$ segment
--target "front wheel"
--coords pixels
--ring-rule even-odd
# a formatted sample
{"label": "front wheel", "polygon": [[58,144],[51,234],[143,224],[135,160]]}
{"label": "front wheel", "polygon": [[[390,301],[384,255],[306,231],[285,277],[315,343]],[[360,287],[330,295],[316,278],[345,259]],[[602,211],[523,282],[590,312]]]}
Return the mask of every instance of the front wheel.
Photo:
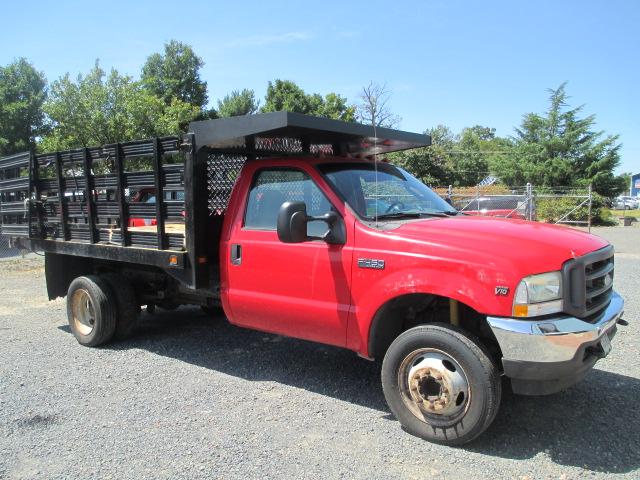
{"label": "front wheel", "polygon": [[415,327],[404,332],[391,344],[384,358],[382,368],[382,384],[385,397],[392,412],[408,432],[429,441],[449,445],[462,445],[474,439],[487,429],[497,414],[501,397],[501,384],[498,370],[485,350],[478,341],[459,329],[445,324],[429,324]]}

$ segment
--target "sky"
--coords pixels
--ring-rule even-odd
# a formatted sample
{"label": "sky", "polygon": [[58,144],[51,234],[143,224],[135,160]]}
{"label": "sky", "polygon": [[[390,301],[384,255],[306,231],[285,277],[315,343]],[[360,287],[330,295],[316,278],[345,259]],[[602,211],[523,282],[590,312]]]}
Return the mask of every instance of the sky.
{"label": "sky", "polygon": [[105,69],[113,68],[137,78],[147,56],[162,51],[164,42],[174,39],[190,44],[205,63],[201,75],[207,83],[211,102],[235,89],[251,88],[263,99],[268,81],[278,78],[296,81],[307,93],[339,93],[355,103],[363,86],[372,81],[386,85],[392,96],[389,106],[401,119],[401,129],[420,132],[442,123],[455,131],[478,124],[496,128],[498,135],[511,135],[525,113],[546,111],[548,90],[566,81],[571,106],[584,105],[585,114],[596,114],[598,130],[620,135],[622,163],[618,172],[640,171],[640,2],[634,0],[494,1],[490,2],[447,0],[293,2],[281,1],[84,1],[50,2],[0,0],[0,12],[4,19],[0,33],[0,65],[24,56],[52,82],[69,71],[72,76],[89,71],[97,58]]}

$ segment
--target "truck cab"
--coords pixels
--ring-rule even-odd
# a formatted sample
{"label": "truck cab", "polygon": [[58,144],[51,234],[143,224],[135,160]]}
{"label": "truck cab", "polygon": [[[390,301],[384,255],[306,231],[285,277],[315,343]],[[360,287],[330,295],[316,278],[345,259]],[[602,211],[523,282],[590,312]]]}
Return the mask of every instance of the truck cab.
{"label": "truck cab", "polygon": [[[50,298],[67,295],[69,324],[78,342],[93,347],[131,334],[140,305],[221,305],[228,320],[235,325],[347,348],[368,359],[381,362],[382,388],[391,411],[408,432],[434,442],[457,446],[475,439],[492,423],[500,405],[503,376],[515,393],[533,395],[554,393],[579,381],[611,348],[611,341],[623,319],[624,300],[613,290],[614,249],[600,238],[578,230],[515,219],[463,215],[409,173],[387,161],[388,152],[429,145],[427,136],[278,112],[241,118],[195,122],[183,138],[105,147],[101,150],[53,154],[59,165],[57,182],[38,180],[38,167],[49,157],[30,157],[30,191],[10,195],[12,213],[24,196],[29,226],[22,245],[45,251],[47,283]],[[86,173],[86,205],[65,205],[64,196],[45,192],[65,189],[64,162],[84,161],[85,172],[91,172],[90,160],[106,153],[116,157],[115,181]],[[131,226],[123,191],[133,184],[156,194],[154,228]],[[121,158],[142,151],[153,153],[154,176],[123,172]],[[163,190],[177,191],[182,184],[185,221],[169,223]],[[185,153],[184,173],[164,169],[162,155]],[[119,197],[118,218],[106,224],[104,216],[115,209],[100,202]],[[68,218],[69,210],[85,213],[80,224]],[[41,227],[52,222],[48,214],[60,220],[61,229]],[[89,241],[73,237],[88,224]]]}

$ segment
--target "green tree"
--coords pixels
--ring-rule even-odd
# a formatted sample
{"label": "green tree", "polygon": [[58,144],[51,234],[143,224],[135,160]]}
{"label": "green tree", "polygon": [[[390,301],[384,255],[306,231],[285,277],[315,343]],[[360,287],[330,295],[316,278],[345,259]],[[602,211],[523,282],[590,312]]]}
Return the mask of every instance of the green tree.
{"label": "green tree", "polygon": [[489,174],[489,163],[488,159],[498,142],[495,135],[495,129],[477,125],[463,130],[457,137],[449,162],[449,169],[451,170],[453,179],[452,184],[459,186],[471,186],[476,185]]}
{"label": "green tree", "polygon": [[624,172],[619,176],[623,179],[620,181],[624,182],[625,188],[625,190],[620,192],[620,193],[627,194],[631,195],[631,180],[633,175],[632,172]]}
{"label": "green tree", "polygon": [[394,161],[405,168],[426,183],[435,186],[474,186],[489,174],[489,165],[493,157],[506,149],[511,148],[508,140],[495,136],[495,129],[478,125],[464,129],[458,134],[454,134],[448,126],[439,125],[424,132],[431,137],[433,143],[430,147],[402,152],[392,157]]}
{"label": "green tree", "polygon": [[44,116],[42,110],[42,105],[46,98],[46,80],[44,74],[37,71],[25,58],[21,58],[4,67],[0,66],[0,155],[6,155],[27,150],[34,144],[36,138],[44,132]]}
{"label": "green tree", "polygon": [[479,125],[474,126],[463,129],[476,137],[481,141],[487,142],[496,139],[496,129],[491,127],[487,127]]}
{"label": "green tree", "polygon": [[217,114],[221,117],[229,117],[247,115],[256,113],[259,108],[259,101],[256,100],[254,91],[249,89],[244,89],[240,91],[236,90],[225,96],[222,100],[218,100],[218,107]]}
{"label": "green tree", "polygon": [[543,186],[586,186],[591,183],[595,191],[606,197],[612,197],[624,190],[625,186],[622,178],[613,174],[620,161],[618,136],[605,134],[595,129],[595,115],[581,116],[583,107],[570,108],[567,102],[569,98],[565,90],[566,82],[554,90],[549,90],[549,109],[543,114],[529,113],[525,115],[513,139],[513,153],[494,160],[492,167],[498,176],[507,184],[521,184],[528,182]]}
{"label": "green tree", "polygon": [[346,98],[332,92],[326,95],[320,105],[317,109],[316,114],[319,116],[350,122],[354,122],[356,119],[356,107],[353,105],[349,105]]}
{"label": "green tree", "polygon": [[192,48],[188,45],[172,39],[164,45],[164,54],[155,53],[148,57],[142,69],[141,79],[143,83],[150,92],[164,100],[166,104],[171,104],[174,98],[187,103],[203,108],[207,101],[207,83],[200,78],[200,70],[204,64],[203,60],[195,54]]}
{"label": "green tree", "polygon": [[300,113],[346,121],[355,121],[355,107],[348,104],[347,99],[335,93],[330,93],[323,97],[318,93],[308,94],[294,82],[287,80],[281,80],[277,79],[274,83],[269,81],[264,105],[261,110],[262,112],[284,111]]}
{"label": "green tree", "polygon": [[95,67],[85,76],[79,75],[74,82],[68,74],[52,84],[49,97],[44,106],[50,125],[50,131],[42,140],[40,148],[46,151],[58,150],[120,142],[141,138],[174,134],[181,132],[188,122],[201,113],[198,107],[174,98],[168,105],[161,99],[127,76],[122,76],[115,69],[107,76],[96,61]]}
{"label": "green tree", "polygon": [[310,99],[304,91],[296,84],[292,81],[278,79],[273,82],[268,83],[264,106],[262,108],[262,112],[284,111],[298,113],[309,114],[312,108]]}
{"label": "green tree", "polygon": [[404,168],[425,183],[434,186],[444,186],[454,183],[454,173],[451,169],[452,161],[452,154],[456,147],[456,137],[448,127],[443,125],[438,125],[437,127],[429,129],[424,133],[431,136],[431,146],[423,148],[414,149],[390,155],[390,159],[395,163]]}

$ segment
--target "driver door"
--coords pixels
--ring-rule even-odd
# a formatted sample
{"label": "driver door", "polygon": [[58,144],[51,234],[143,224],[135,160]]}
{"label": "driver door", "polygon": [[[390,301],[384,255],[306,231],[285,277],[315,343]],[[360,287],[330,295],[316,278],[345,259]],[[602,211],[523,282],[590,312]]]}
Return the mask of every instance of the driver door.
{"label": "driver door", "polygon": [[[295,244],[285,244],[279,241],[276,230],[277,217],[280,206],[286,201],[304,201],[309,215],[323,215],[333,208],[332,204],[307,172],[300,169],[270,167],[253,170],[251,187],[245,201],[243,222],[236,221],[229,238],[226,269],[228,281],[225,295],[234,323],[247,327],[345,347],[347,325],[351,301],[350,289],[353,233],[353,223],[347,226],[347,243],[343,245],[330,245],[319,239]],[[308,234],[319,236],[328,228],[325,222],[316,221],[308,223]]]}

